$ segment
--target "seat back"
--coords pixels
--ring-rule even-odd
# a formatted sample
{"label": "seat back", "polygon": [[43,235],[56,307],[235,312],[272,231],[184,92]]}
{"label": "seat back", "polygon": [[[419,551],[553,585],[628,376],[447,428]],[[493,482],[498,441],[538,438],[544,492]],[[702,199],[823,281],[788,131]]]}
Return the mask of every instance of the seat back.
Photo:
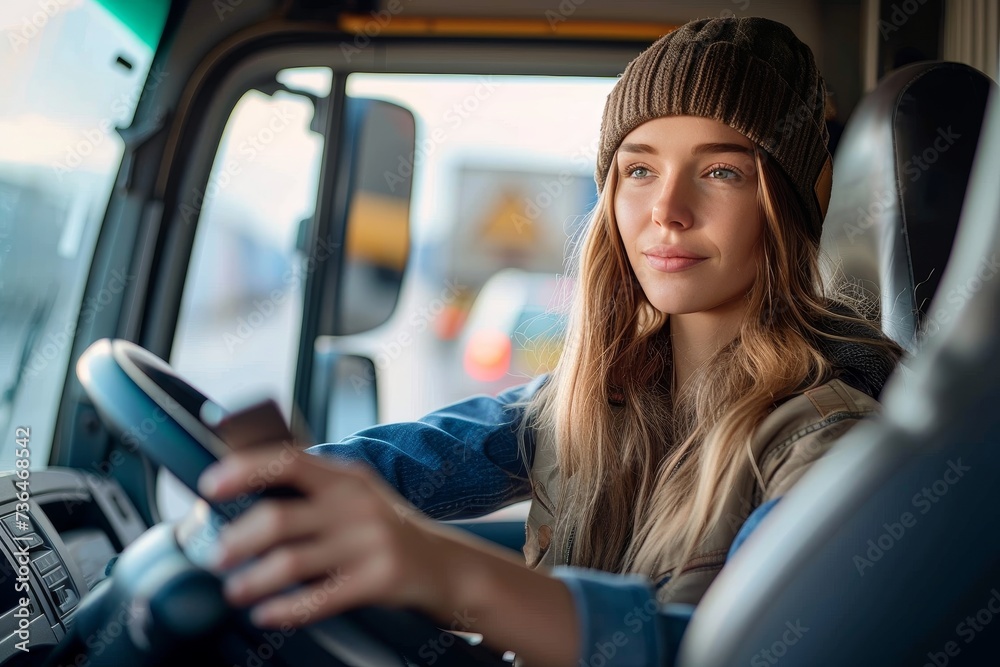
{"label": "seat back", "polygon": [[858,105],[840,142],[836,156],[830,206],[824,224],[822,249],[849,278],[860,281],[862,287],[878,296],[882,328],[886,334],[911,352],[915,349],[917,334],[926,324],[926,307],[936,292],[950,252],[980,131],[988,92],[997,85],[979,70],[958,63],[926,62],[905,66],[886,76]]}
{"label": "seat back", "polygon": [[1000,96],[993,94],[951,257],[926,316],[941,325],[923,339],[907,375],[895,374],[883,393],[883,418],[857,425],[791,489],[719,575],[695,613],[683,640],[678,662],[683,667],[718,667],[741,664],[836,665],[995,665],[1000,648],[1000,504],[996,500],[996,481],[1000,476],[1000,338],[1000,186]]}

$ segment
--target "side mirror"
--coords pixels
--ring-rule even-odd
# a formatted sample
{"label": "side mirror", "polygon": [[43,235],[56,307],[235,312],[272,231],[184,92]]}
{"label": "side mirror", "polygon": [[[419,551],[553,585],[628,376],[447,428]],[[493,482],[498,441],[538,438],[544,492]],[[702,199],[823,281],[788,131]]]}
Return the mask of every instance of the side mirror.
{"label": "side mirror", "polygon": [[360,430],[379,423],[377,376],[375,364],[369,356],[343,351],[330,339],[326,341],[318,344],[314,358],[313,383],[308,418],[311,430],[317,442],[333,442],[338,441]]}
{"label": "side mirror", "polygon": [[358,98],[348,98],[345,138],[353,143],[350,165],[350,199],[347,225],[345,262],[339,285],[339,306],[334,325],[335,335],[350,335],[373,329],[388,320],[396,306],[410,249],[409,219],[415,140],[415,119],[409,110],[386,101]]}

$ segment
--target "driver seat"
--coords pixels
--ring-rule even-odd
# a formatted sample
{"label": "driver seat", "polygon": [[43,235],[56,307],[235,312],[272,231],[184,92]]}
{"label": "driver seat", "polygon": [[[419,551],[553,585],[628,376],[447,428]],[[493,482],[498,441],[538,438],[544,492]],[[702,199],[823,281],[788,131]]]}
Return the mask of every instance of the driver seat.
{"label": "driver seat", "polygon": [[933,332],[941,324],[927,318],[927,306],[936,293],[952,247],[990,90],[998,86],[982,72],[966,65],[952,62],[924,62],[905,66],[887,75],[854,111],[840,143],[836,157],[831,202],[823,225],[822,252],[858,287],[877,296],[882,330],[910,353],[915,352],[920,335]]}
{"label": "driver seat", "polygon": [[[1000,650],[1000,531],[1000,504],[995,501],[995,481],[1000,472],[1000,340],[995,333],[1000,319],[1000,284],[996,253],[1000,245],[1000,95],[993,91],[956,239],[938,239],[949,247],[926,248],[935,239],[932,218],[917,226],[910,215],[921,204],[949,194],[924,173],[896,196],[911,150],[873,153],[885,136],[870,136],[871,149],[844,146],[841,173],[850,163],[871,177],[869,196],[854,200],[874,202],[879,195],[894,218],[880,214],[862,231],[872,239],[842,248],[877,270],[867,278],[878,281],[887,333],[909,347],[916,346],[919,320],[936,325],[933,331],[926,326],[907,378],[896,372],[883,392],[884,416],[856,426],[798,482],[721,572],[696,611],[682,643],[678,663],[683,667],[719,667],[738,664],[843,665],[993,665]],[[951,258],[943,275],[917,262],[932,253]],[[966,98],[938,92],[937,102],[963,104]],[[926,278],[933,277],[936,296],[927,308]],[[863,157],[891,168],[887,173],[865,168]],[[922,126],[928,138],[939,130],[932,115]],[[962,146],[957,138],[939,158]],[[898,100],[904,108],[913,102],[904,92]],[[916,197],[913,207],[899,206],[908,197]],[[903,220],[898,228],[879,220]],[[889,184],[891,196],[879,190]]]}

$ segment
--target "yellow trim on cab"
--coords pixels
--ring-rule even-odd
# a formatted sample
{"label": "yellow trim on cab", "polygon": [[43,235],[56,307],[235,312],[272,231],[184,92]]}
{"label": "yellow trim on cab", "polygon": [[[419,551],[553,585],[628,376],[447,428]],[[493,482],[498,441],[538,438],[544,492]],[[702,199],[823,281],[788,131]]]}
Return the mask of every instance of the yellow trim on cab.
{"label": "yellow trim on cab", "polygon": [[344,14],[339,17],[339,26],[343,31],[357,35],[370,33],[374,21],[379,27],[378,34],[386,36],[526,38],[565,38],[622,41],[651,41],[677,28],[677,24],[642,22],[574,20],[556,13],[563,20],[509,18],[449,17],[429,17],[397,15],[383,21],[369,14]]}

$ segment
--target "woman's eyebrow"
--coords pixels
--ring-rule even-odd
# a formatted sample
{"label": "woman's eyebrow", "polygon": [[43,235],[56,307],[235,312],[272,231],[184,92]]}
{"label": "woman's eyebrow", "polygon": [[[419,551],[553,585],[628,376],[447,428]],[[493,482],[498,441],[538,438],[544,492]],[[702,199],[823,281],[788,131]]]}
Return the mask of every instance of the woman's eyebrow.
{"label": "woman's eyebrow", "polygon": [[727,153],[741,153],[753,156],[753,148],[737,143],[708,143],[698,145],[692,148],[692,155],[714,154]]}
{"label": "woman's eyebrow", "polygon": [[[712,143],[700,144],[693,147],[691,151],[693,155],[732,153],[740,153],[752,156],[753,152],[752,147],[737,143],[729,143],[721,142],[719,143]],[[657,149],[649,144],[641,143],[624,143],[619,147],[619,152],[628,153],[634,153],[658,155],[659,153]]]}
{"label": "woman's eyebrow", "polygon": [[638,153],[646,153],[655,155],[659,153],[655,148],[650,145],[642,143],[624,143],[619,147],[619,152]]}

